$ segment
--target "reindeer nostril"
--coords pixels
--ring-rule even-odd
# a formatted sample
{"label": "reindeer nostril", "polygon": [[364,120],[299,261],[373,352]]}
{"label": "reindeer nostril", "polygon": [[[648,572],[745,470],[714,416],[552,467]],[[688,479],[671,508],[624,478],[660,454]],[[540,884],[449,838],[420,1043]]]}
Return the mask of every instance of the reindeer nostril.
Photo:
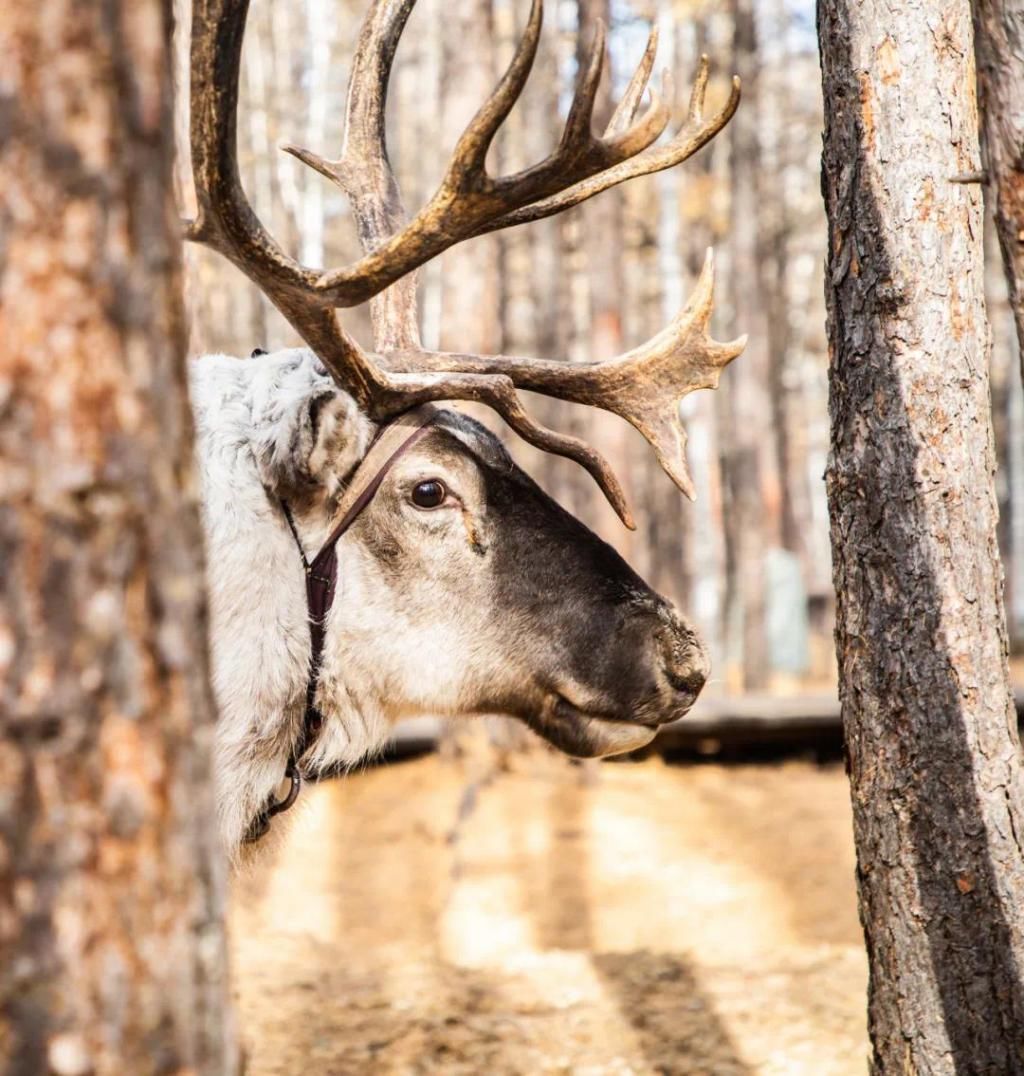
{"label": "reindeer nostril", "polygon": [[691,695],[696,699],[707,678],[700,668],[689,668],[682,670],[674,669],[667,665],[665,669],[665,678],[676,692],[677,691],[682,695]]}
{"label": "reindeer nostril", "polygon": [[703,688],[710,673],[710,665],[702,643],[694,630],[674,607],[666,603],[658,609],[659,623],[654,633],[656,645],[657,658],[662,678],[662,684],[670,690],[673,697],[666,701],[673,716],[679,716],[681,708],[684,712],[694,703]]}
{"label": "reindeer nostril", "polygon": [[681,669],[673,667],[666,662],[664,672],[669,685],[678,693],[689,696],[693,701],[698,696],[706,681],[706,672],[699,666],[685,666]]}
{"label": "reindeer nostril", "polygon": [[710,671],[708,662],[702,647],[691,634],[684,642],[678,636],[662,639],[661,650],[663,675],[668,684],[679,697],[678,701],[690,706],[694,702],[704,686]]}

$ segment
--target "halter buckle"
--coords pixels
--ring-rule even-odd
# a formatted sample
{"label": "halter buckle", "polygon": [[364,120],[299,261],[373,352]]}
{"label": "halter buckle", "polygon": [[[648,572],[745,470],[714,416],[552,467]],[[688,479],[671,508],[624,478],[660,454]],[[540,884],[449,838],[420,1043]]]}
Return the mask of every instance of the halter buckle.
{"label": "halter buckle", "polygon": [[270,799],[253,819],[243,838],[243,843],[254,843],[262,838],[269,830],[272,817],[285,811],[294,805],[299,795],[302,785],[302,776],[295,762],[289,761],[284,777],[290,780],[290,785],[286,795],[280,802]]}

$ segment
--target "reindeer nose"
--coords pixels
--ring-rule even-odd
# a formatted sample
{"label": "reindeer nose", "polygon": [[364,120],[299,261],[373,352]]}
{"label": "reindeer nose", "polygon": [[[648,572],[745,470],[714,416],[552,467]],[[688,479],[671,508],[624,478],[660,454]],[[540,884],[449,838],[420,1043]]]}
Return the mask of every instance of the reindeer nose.
{"label": "reindeer nose", "polygon": [[710,662],[702,644],[694,631],[673,611],[670,627],[659,634],[659,647],[663,674],[668,684],[675,693],[677,705],[689,708],[695,702],[710,673]]}

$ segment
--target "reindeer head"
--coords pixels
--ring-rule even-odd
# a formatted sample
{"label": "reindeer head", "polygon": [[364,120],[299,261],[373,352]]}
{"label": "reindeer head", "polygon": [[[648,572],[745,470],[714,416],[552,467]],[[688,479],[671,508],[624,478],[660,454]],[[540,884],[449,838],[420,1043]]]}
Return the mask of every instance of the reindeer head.
{"label": "reindeer head", "polygon": [[[558,746],[576,755],[605,755],[643,746],[660,724],[686,714],[703,685],[709,664],[695,632],[671,605],[651,590],[613,550],[545,494],[513,461],[498,439],[481,424],[456,411],[435,411],[412,445],[387,468],[372,498],[337,543],[337,595],[326,618],[317,704],[348,748],[352,728],[371,723],[385,729],[399,718],[421,714],[507,713],[520,717]],[[339,515],[338,495],[369,443],[368,421],[328,379],[310,352],[294,351],[256,359],[275,381],[308,379],[311,389],[302,406],[290,410],[255,446],[263,486],[289,508],[302,549],[310,560]],[[319,747],[329,763],[331,730]]]}
{"label": "reindeer head", "polygon": [[[590,472],[626,526],[634,526],[621,489],[608,463],[586,443],[543,428],[526,415],[515,392],[518,387],[605,409],[625,418],[649,440],[664,470],[692,498],[678,404],[695,388],[716,388],[722,368],[742,350],[744,340],[718,344],[708,335],[714,274],[710,251],[694,297],[666,330],[616,360],[575,365],[546,359],[428,352],[419,344],[414,275],[418,267],[460,240],[554,214],[632,177],[668,168],[691,155],[723,128],[738,104],[738,81],[723,111],[707,119],[702,114],[708,71],[703,59],[686,120],[675,137],[656,147],[671,111],[654,92],[646,112],[638,112],[653,67],[656,34],[603,135],[592,132],[593,107],[606,47],[601,26],[580,77],[561,140],[549,158],[514,176],[491,177],[484,167],[488,149],[524,86],[540,38],[541,0],[535,0],[524,35],[502,80],[462,134],[437,194],[410,220],[406,217],[386,152],[384,118],[389,69],[414,0],[372,0],[352,63],[343,154],[335,161],[292,146],[288,150],[342,188],[349,197],[365,254],[354,266],[330,271],[300,265],[277,245],[250,209],[237,172],[235,132],[239,66],[247,0],[193,0],[191,151],[198,209],[187,234],[225,255],[259,285],[318,356],[296,351],[258,360],[268,371],[278,362],[311,379],[309,397],[294,408],[295,431],[267,430],[271,464],[257,452],[264,489],[294,502],[298,540],[310,550],[330,532],[338,499],[373,430],[432,400],[473,400],[490,406],[529,444],[576,460]],[[357,714],[384,723],[405,713],[501,711],[519,715],[558,746],[580,754],[597,756],[647,743],[659,723],[686,713],[707,675],[707,660],[694,632],[672,607],[648,588],[613,551],[544,494],[510,459],[493,435],[463,416],[446,411],[387,474],[373,499],[336,547],[344,595],[327,617],[319,702],[342,720],[325,730],[313,754],[325,762]],[[371,301],[375,350],[365,351],[340,327],[335,309]]]}

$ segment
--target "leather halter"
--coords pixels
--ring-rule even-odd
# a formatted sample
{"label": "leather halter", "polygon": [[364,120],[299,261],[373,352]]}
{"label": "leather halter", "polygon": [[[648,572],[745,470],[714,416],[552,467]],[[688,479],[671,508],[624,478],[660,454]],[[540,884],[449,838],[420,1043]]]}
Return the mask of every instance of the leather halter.
{"label": "leather halter", "polygon": [[311,647],[303,728],[298,740],[291,750],[284,777],[291,782],[285,798],[277,802],[272,795],[252,821],[243,839],[247,844],[259,840],[268,831],[271,817],[290,808],[298,797],[304,779],[298,761],[314,743],[323,725],[323,718],[315,702],[323,653],[327,617],[333,604],[337,580],[336,544],[371,501],[394,463],[425,434],[441,412],[434,405],[426,404],[403,414],[379,430],[367,453],[354,472],[342,496],[338,509],[339,520],[322,547],[311,561],[307,559],[289,506],[282,500],[280,504],[302,560],[305,576]]}

